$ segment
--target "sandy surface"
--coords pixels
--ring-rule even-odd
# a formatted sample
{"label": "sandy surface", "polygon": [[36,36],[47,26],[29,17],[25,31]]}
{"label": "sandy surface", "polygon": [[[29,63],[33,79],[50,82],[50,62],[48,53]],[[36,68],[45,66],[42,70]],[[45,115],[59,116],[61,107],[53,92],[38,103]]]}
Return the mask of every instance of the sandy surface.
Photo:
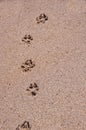
{"label": "sandy surface", "polygon": [[[0,0],[0,130],[15,130],[19,124],[21,124],[25,121],[29,121],[32,130],[86,130],[86,0]],[[35,67],[31,68],[31,71],[23,72],[21,66],[24,62],[30,58],[34,61]],[[38,85],[39,89],[34,97],[31,95],[31,91],[26,91],[30,84],[35,82]],[[36,19],[41,13],[45,13],[48,17],[48,19],[45,23],[41,23],[37,24]],[[30,45],[25,44],[21,39],[26,34],[30,34],[33,38]]]}

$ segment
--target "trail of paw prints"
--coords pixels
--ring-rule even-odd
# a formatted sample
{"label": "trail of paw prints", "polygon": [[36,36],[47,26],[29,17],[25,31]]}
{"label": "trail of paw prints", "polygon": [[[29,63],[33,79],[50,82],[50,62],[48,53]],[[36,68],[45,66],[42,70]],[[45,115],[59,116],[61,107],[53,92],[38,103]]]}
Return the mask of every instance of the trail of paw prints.
{"label": "trail of paw prints", "polygon": [[31,69],[35,67],[35,66],[34,62],[30,59],[28,60],[26,60],[23,64],[22,62],[21,68],[23,72],[31,71]]}
{"label": "trail of paw prints", "polygon": [[39,88],[37,84],[35,83],[32,84],[32,82],[26,90],[27,92],[28,90],[28,94],[32,96],[36,96],[39,90]]}
{"label": "trail of paw prints", "polygon": [[40,23],[44,23],[48,20],[48,16],[43,13],[39,15],[36,19],[37,23],[39,24]]}
{"label": "trail of paw prints", "polygon": [[31,127],[28,121],[24,121],[23,124],[17,126],[16,130],[31,130]]}
{"label": "trail of paw prints", "polygon": [[32,40],[33,40],[33,37],[30,35],[26,34],[22,39],[22,42],[26,43],[28,46],[30,45]]}

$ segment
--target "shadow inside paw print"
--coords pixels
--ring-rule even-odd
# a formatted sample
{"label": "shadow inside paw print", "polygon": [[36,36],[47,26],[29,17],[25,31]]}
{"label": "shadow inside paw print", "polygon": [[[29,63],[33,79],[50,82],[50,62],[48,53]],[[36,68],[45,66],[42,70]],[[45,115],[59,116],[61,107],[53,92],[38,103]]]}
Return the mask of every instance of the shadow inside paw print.
{"label": "shadow inside paw print", "polygon": [[36,66],[35,65],[31,59],[30,60],[26,60],[21,66],[23,72],[31,71],[32,68]]}
{"label": "shadow inside paw print", "polygon": [[39,89],[38,85],[36,83],[32,84],[31,82],[30,86],[25,90],[28,91],[30,95],[35,96],[36,96],[37,92]]}
{"label": "shadow inside paw print", "polygon": [[31,130],[31,127],[28,121],[24,121],[23,124],[17,126],[16,130]]}
{"label": "shadow inside paw print", "polygon": [[32,43],[30,42],[34,39],[33,38],[31,35],[27,35],[27,34],[22,38],[22,42],[29,44],[28,45]]}
{"label": "shadow inside paw print", "polygon": [[39,15],[40,16],[36,18],[37,23],[46,23],[44,22],[48,20],[48,16],[47,16],[43,13]]}

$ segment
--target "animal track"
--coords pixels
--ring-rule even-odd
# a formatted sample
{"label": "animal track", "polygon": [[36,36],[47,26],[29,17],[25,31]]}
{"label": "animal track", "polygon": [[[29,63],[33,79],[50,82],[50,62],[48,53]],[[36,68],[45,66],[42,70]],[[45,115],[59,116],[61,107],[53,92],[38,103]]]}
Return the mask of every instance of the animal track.
{"label": "animal track", "polygon": [[31,127],[28,121],[24,121],[23,124],[17,126],[16,130],[31,130]]}
{"label": "animal track", "polygon": [[27,60],[21,65],[21,67],[23,72],[31,71],[32,68],[36,66],[35,65],[31,59]]}
{"label": "animal track", "polygon": [[31,45],[31,41],[33,40],[33,38],[31,35],[27,35],[27,34],[22,38],[22,42],[23,42],[29,45],[30,43]]}
{"label": "animal track", "polygon": [[25,90],[28,91],[30,95],[35,96],[36,96],[37,92],[39,89],[38,85],[36,83],[32,84],[31,82],[30,86]]}
{"label": "animal track", "polygon": [[47,16],[43,13],[39,15],[40,16],[36,18],[36,20],[38,24],[41,23],[46,23],[44,22],[48,20],[48,16]]}

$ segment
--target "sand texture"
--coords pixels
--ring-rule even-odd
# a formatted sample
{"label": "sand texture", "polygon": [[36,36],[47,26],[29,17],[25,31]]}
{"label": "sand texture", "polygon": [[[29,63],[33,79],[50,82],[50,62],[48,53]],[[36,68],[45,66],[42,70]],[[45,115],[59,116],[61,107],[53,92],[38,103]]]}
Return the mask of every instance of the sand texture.
{"label": "sand texture", "polygon": [[0,0],[0,130],[86,130],[86,0]]}

